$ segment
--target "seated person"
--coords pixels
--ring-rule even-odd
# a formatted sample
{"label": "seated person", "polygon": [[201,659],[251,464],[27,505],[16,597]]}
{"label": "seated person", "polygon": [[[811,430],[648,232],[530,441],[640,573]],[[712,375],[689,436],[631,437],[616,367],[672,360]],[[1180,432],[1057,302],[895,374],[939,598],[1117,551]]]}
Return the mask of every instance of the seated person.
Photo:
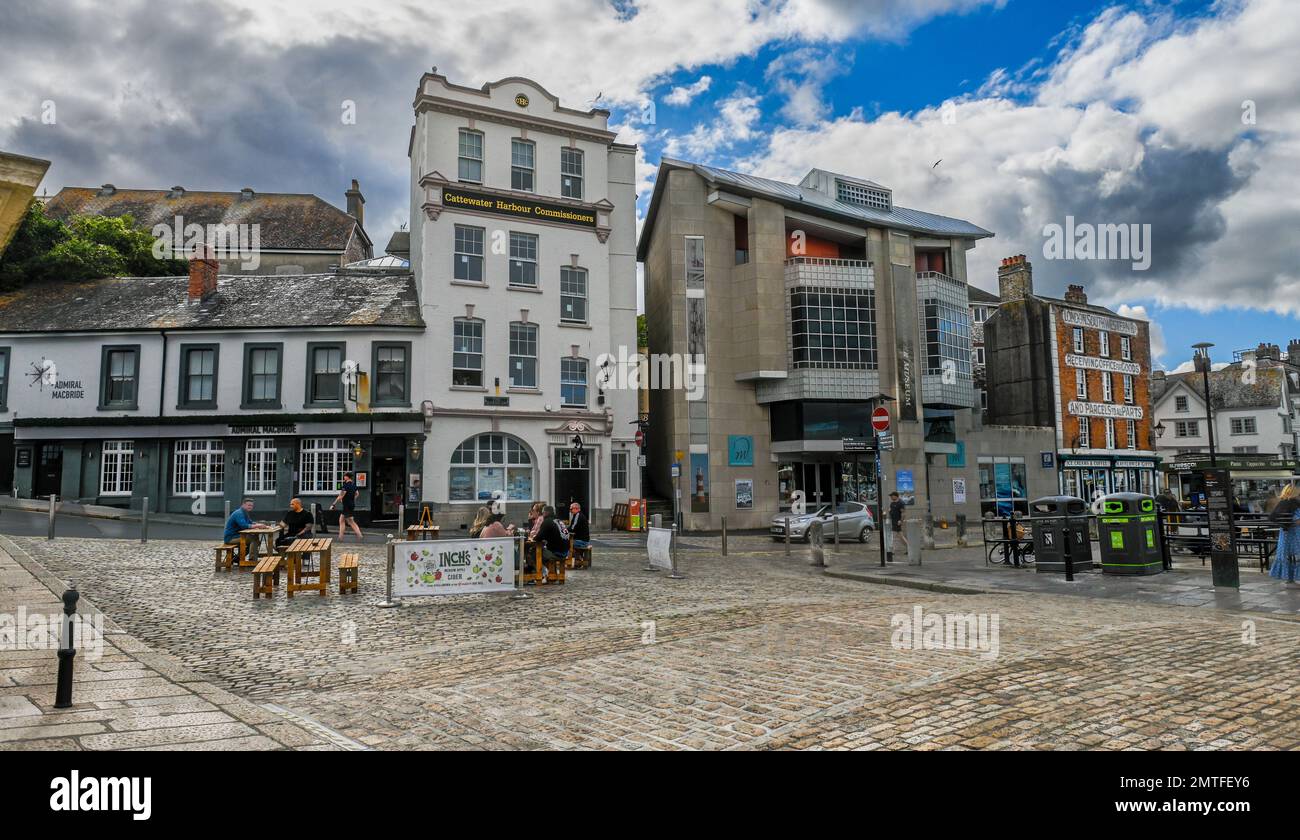
{"label": "seated person", "polygon": [[297,539],[309,538],[313,536],[314,521],[311,513],[305,509],[299,497],[290,500],[290,508],[283,516],[279,524],[283,530],[275,543],[277,547],[287,546]]}
{"label": "seated person", "polygon": [[590,547],[590,535],[589,520],[582,512],[580,503],[574,501],[570,506],[570,516],[568,524],[568,530],[573,539],[574,546],[580,548]]}
{"label": "seated person", "polygon": [[569,548],[568,539],[563,533],[555,516],[555,509],[548,505],[543,509],[542,523],[538,531],[536,541],[541,545],[544,559],[548,561],[558,561],[562,562],[567,558]]}
{"label": "seated person", "polygon": [[254,508],[254,501],[245,497],[239,508],[235,509],[225,523],[224,541],[227,545],[240,543],[240,531],[256,526],[251,514]]}
{"label": "seated person", "polygon": [[502,522],[503,514],[490,514],[487,524],[483,527],[479,534],[479,538],[504,538],[512,536],[514,532],[514,526],[507,526]]}

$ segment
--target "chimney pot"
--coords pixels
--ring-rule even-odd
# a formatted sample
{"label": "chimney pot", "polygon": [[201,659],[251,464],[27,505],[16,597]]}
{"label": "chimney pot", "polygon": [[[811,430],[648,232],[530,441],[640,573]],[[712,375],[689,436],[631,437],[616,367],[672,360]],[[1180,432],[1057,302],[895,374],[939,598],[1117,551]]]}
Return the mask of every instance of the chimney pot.
{"label": "chimney pot", "polygon": [[1069,285],[1065,294],[1065,300],[1069,302],[1083,304],[1087,304],[1087,296],[1083,286],[1078,284]]}
{"label": "chimney pot", "polygon": [[359,226],[364,227],[364,206],[365,200],[359,188],[359,183],[357,179],[352,179],[351,184],[351,188],[345,192],[346,202],[346,212],[356,220]]}
{"label": "chimney pot", "polygon": [[998,270],[999,286],[999,295],[1002,302],[1028,299],[1033,295],[1032,276],[1032,266],[1024,260],[1022,254],[1015,257],[1003,258],[1002,267]]}

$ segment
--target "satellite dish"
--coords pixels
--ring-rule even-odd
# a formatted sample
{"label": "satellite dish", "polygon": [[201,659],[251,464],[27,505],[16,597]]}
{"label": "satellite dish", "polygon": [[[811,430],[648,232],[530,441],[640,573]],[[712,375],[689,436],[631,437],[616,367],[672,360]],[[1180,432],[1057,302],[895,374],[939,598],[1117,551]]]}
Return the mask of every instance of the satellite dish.
{"label": "satellite dish", "polygon": [[343,362],[341,375],[344,383],[350,385],[356,383],[356,377],[359,367],[358,363],[353,360],[346,360]]}

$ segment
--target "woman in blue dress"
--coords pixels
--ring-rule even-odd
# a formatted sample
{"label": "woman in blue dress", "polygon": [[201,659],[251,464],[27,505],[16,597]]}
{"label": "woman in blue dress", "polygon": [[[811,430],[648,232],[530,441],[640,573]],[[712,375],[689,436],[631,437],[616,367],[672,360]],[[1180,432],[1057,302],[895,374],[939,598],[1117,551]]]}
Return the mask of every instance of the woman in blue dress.
{"label": "woman in blue dress", "polygon": [[[1296,507],[1289,523],[1280,528],[1278,542],[1269,573],[1272,578],[1287,581],[1289,585],[1296,583],[1300,567],[1300,507]],[[1279,504],[1297,496],[1295,485],[1288,484],[1280,495]]]}

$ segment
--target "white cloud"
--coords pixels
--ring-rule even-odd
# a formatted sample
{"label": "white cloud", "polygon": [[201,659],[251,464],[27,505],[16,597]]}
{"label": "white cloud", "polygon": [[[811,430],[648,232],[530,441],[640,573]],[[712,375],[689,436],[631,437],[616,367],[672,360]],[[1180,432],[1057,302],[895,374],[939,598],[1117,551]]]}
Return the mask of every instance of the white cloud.
{"label": "white cloud", "polygon": [[665,145],[664,154],[669,157],[685,157],[693,159],[709,159],[720,153],[753,139],[757,136],[756,126],[763,115],[759,106],[760,98],[744,87],[717,104],[718,118],[711,123],[698,125],[685,135],[671,137]]}
{"label": "white cloud", "polygon": [[696,97],[710,89],[712,78],[706,75],[701,77],[694,83],[688,86],[675,86],[672,91],[664,97],[664,102],[669,105],[680,106],[688,105]]}
{"label": "white cloud", "polygon": [[1130,305],[1126,303],[1120,303],[1116,308],[1116,313],[1122,317],[1131,318],[1147,321],[1149,325],[1149,332],[1151,355],[1153,360],[1162,357],[1167,349],[1167,345],[1163,329],[1148,313],[1145,305]]}

